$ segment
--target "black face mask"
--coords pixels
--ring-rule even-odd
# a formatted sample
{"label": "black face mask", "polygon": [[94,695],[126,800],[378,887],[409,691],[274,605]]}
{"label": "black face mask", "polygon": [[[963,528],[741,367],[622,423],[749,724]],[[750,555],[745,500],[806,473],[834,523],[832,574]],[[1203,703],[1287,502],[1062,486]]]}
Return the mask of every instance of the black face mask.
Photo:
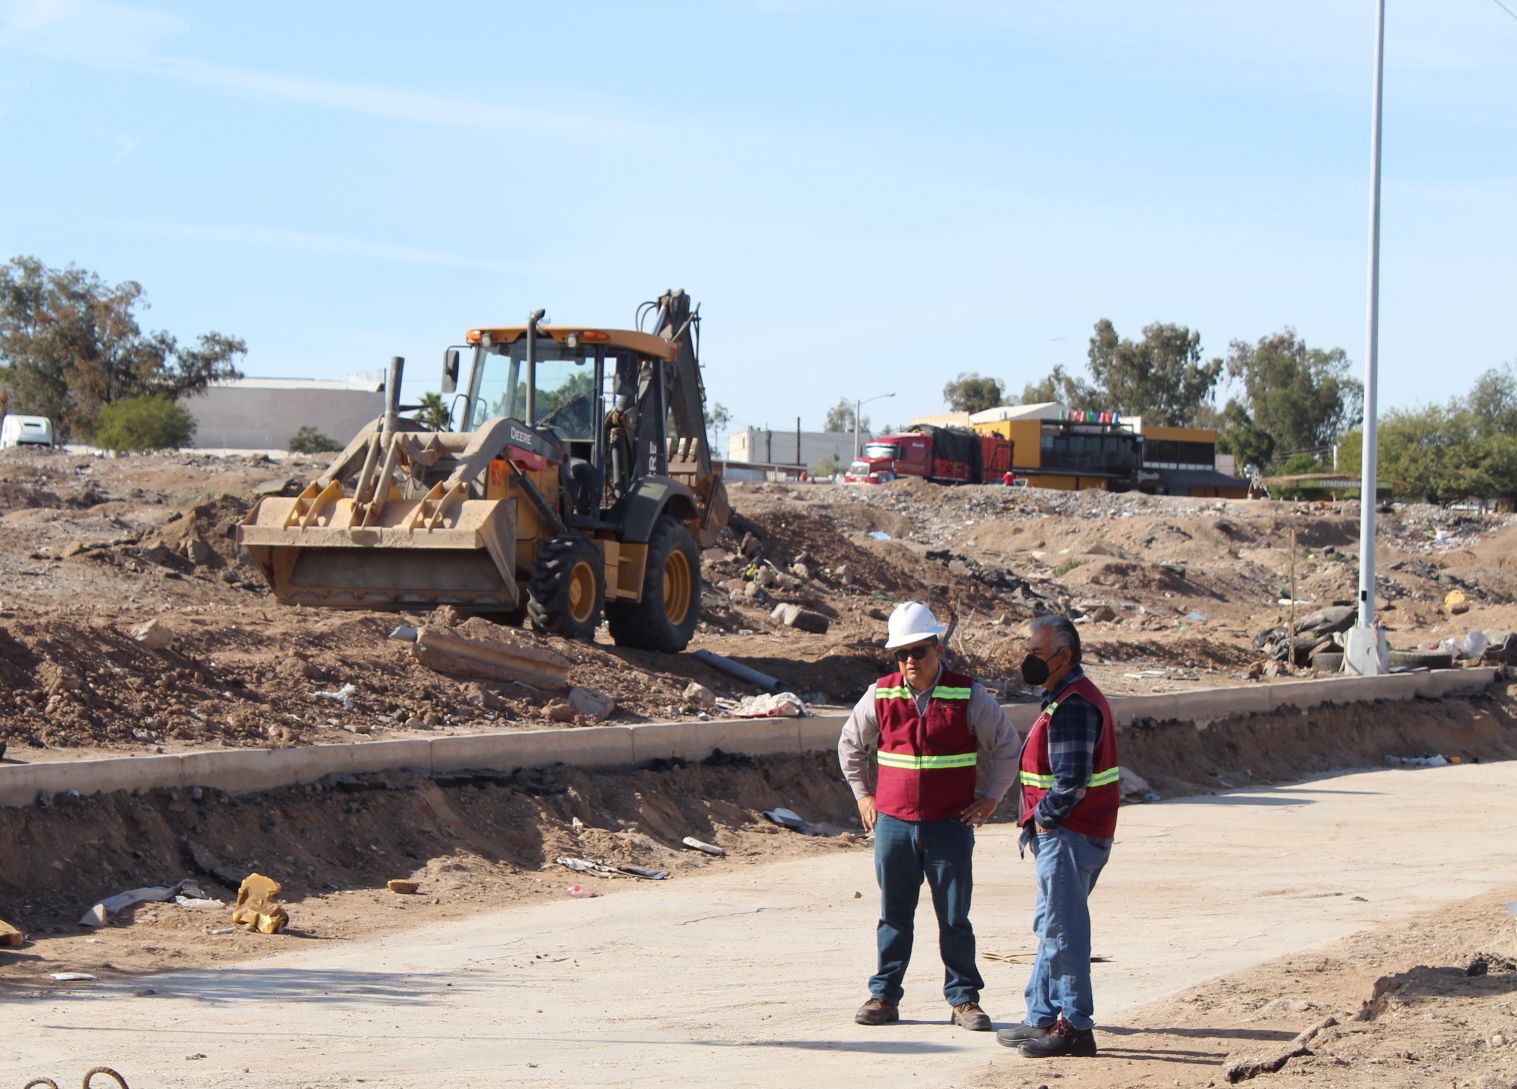
{"label": "black face mask", "polygon": [[1048,678],[1050,671],[1047,661],[1029,653],[1021,663],[1021,672],[1024,682],[1031,686],[1041,686]]}

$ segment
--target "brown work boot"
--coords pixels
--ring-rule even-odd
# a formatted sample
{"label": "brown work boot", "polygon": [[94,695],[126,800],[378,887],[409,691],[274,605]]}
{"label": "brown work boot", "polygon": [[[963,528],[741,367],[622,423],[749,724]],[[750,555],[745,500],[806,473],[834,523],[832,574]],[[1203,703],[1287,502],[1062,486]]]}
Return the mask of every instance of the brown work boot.
{"label": "brown work boot", "polygon": [[972,1031],[989,1031],[993,1026],[990,1018],[976,1001],[965,1001],[954,1006],[951,1018],[952,1023]]}
{"label": "brown work boot", "polygon": [[855,1022],[864,1025],[875,1026],[899,1021],[898,1005],[876,997],[872,997],[860,1007],[855,1016]]}

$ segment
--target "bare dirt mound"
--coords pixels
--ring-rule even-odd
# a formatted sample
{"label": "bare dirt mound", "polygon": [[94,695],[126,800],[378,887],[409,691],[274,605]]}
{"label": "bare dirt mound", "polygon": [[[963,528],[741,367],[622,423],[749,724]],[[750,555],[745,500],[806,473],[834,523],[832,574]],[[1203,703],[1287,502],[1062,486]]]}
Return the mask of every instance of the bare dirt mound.
{"label": "bare dirt mound", "polygon": [[[1099,1057],[1079,1060],[1079,1084],[1090,1089],[1179,1086],[1185,1089],[1241,1084],[1258,1089],[1375,1089],[1450,1086],[1459,1089],[1510,1089],[1517,1084],[1517,1030],[1511,1009],[1517,989],[1517,919],[1512,910],[1517,884],[1502,891],[1412,917],[1408,922],[1357,934],[1322,949],[1281,958],[1211,982],[1142,1009],[1114,1025],[1097,1025]],[[971,1083],[980,1089],[1007,1085],[1008,1063]],[[1011,1084],[1033,1086],[1060,1072],[1050,1066]]]}

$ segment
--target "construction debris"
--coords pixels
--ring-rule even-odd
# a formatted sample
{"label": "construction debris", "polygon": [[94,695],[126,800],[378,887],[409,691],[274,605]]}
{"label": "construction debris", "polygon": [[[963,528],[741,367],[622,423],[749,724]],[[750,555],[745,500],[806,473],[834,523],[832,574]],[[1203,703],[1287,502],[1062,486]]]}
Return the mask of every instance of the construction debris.
{"label": "construction debris", "polygon": [[571,663],[568,658],[551,650],[502,639],[473,638],[431,626],[419,628],[412,650],[418,661],[435,671],[461,677],[520,682],[547,689],[563,689],[569,686],[568,675]]}
{"label": "construction debris", "polygon": [[586,718],[599,721],[607,718],[616,711],[616,703],[609,695],[597,689],[576,686],[570,688],[567,697],[569,703],[576,713]]}
{"label": "construction debris", "polygon": [[18,947],[25,944],[26,938],[25,934],[8,922],[0,918],[0,947]]}
{"label": "construction debris", "polygon": [[92,928],[98,928],[106,925],[110,918],[130,906],[138,903],[174,901],[182,906],[224,906],[220,901],[209,899],[196,881],[187,878],[171,886],[143,887],[124,891],[96,903],[80,918],[79,925]]}
{"label": "construction debris", "polygon": [[276,934],[288,924],[288,914],[284,906],[277,899],[282,890],[282,885],[273,879],[254,872],[244,879],[239,889],[231,920],[234,925],[267,934]]}
{"label": "construction debris", "polygon": [[134,628],[130,633],[132,638],[149,650],[158,651],[167,649],[172,643],[176,633],[155,618]]}
{"label": "construction debris", "polygon": [[781,603],[775,607],[771,614],[771,619],[783,626],[796,628],[800,630],[823,635],[829,630],[830,622],[827,617],[816,611],[804,608],[797,604]]}
{"label": "construction debris", "polygon": [[796,694],[788,692],[750,696],[734,704],[728,713],[735,717],[749,718],[770,717],[799,717],[807,714],[805,704]]}
{"label": "construction debris", "polygon": [[681,841],[683,845],[710,855],[723,858],[727,853],[724,849],[718,846],[704,842],[691,836],[686,836]]}

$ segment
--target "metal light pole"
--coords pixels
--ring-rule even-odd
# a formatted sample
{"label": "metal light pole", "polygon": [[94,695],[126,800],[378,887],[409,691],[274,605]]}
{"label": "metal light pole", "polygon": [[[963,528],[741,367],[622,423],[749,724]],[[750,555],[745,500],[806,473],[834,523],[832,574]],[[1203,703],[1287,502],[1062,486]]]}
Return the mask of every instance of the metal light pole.
{"label": "metal light pole", "polygon": [[1361,492],[1358,617],[1354,627],[1348,631],[1343,662],[1345,671],[1363,675],[1380,675],[1388,672],[1388,658],[1383,631],[1374,625],[1375,565],[1375,521],[1377,498],[1377,437],[1376,433],[1378,321],[1381,131],[1381,107],[1383,76],[1384,0],[1376,0],[1376,31],[1372,110],[1370,229]]}
{"label": "metal light pole", "polygon": [[860,413],[862,404],[869,403],[876,400],[892,397],[896,395],[892,392],[860,400],[855,399],[855,410],[853,424],[853,459],[857,460],[859,453],[859,427]]}

